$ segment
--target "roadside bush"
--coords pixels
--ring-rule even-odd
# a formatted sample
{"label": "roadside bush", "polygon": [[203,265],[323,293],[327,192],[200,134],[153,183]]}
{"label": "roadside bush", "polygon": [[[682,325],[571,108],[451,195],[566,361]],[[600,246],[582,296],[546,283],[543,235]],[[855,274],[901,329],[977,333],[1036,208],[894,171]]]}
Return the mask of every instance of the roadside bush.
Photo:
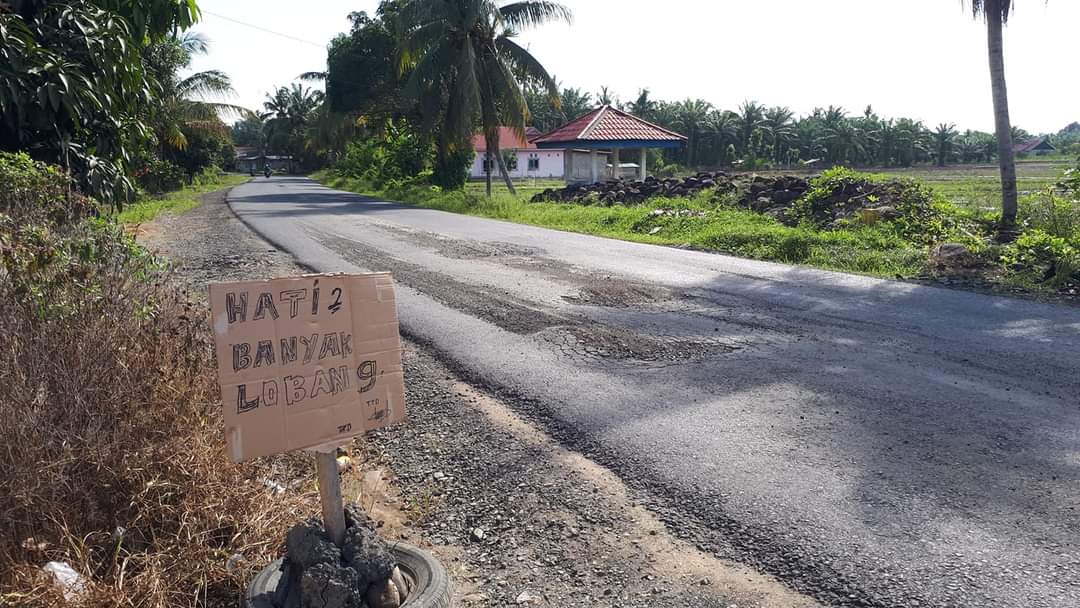
{"label": "roadside bush", "polygon": [[97,210],[93,201],[72,191],[72,179],[58,168],[32,160],[26,153],[0,153],[0,209],[0,218],[31,218],[62,225],[89,215]]}
{"label": "roadside bush", "polygon": [[233,466],[227,459],[205,314],[170,288],[162,266],[115,225],[93,216],[81,197],[63,198],[67,178],[59,171],[14,155],[0,155],[0,179],[20,186],[0,191],[0,332],[5,338],[0,354],[0,442],[6,449],[0,451],[0,597],[23,606],[54,606],[66,603],[60,591],[40,569],[48,561],[68,562],[87,582],[79,606],[170,606],[189,603],[193,595],[201,605],[234,605],[253,568],[271,559],[289,524],[294,522],[299,499],[268,498],[268,489],[251,481],[267,474],[266,465]]}
{"label": "roadside bush", "polygon": [[1037,229],[1051,235],[1068,239],[1080,239],[1080,189],[1076,198],[1062,195],[1051,188],[1044,191],[1024,197],[1020,200],[1019,211],[1019,219],[1024,227]]}
{"label": "roadside bush", "polygon": [[137,183],[144,191],[150,194],[158,194],[182,188],[186,181],[186,174],[183,168],[176,164],[166,160],[156,159],[149,159],[143,167],[134,172]]}
{"label": "roadside bush", "polygon": [[1080,280],[1080,246],[1062,237],[1050,234],[1040,229],[1033,229],[1025,232],[1013,243],[1007,247],[1001,260],[1015,272],[1024,273],[1038,281],[1046,282],[1053,287],[1062,287],[1073,282]]}
{"label": "roadside bush", "polygon": [[847,228],[862,222],[861,215],[864,211],[873,212],[882,222],[892,226],[902,238],[915,244],[927,246],[944,241],[963,242],[973,247],[981,246],[980,235],[984,230],[974,218],[948,202],[936,198],[931,190],[913,180],[888,178],[858,172],[845,167],[833,167],[810,181],[810,190],[793,204],[788,213],[789,218],[826,229]]}
{"label": "roadside bush", "polygon": [[429,141],[415,132],[413,128],[404,123],[397,124],[391,121],[387,126],[385,135],[350,143],[343,158],[335,167],[335,172],[342,176],[363,179],[377,189],[381,189],[388,181],[409,179],[418,175],[425,170],[431,150]]}

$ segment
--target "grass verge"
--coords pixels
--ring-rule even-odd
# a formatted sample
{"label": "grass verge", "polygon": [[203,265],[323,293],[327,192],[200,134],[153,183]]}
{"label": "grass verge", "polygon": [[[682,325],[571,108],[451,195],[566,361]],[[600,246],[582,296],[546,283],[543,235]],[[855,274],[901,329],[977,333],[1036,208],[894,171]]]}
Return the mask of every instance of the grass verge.
{"label": "grass verge", "polygon": [[811,226],[787,226],[770,217],[740,209],[718,205],[704,196],[691,199],[653,199],[641,205],[608,207],[553,203],[530,203],[505,193],[498,193],[489,199],[481,193],[470,190],[445,192],[417,185],[405,186],[374,193],[363,181],[335,176],[326,170],[312,175],[314,179],[337,189],[380,196],[433,209],[643,243],[685,247],[727,253],[737,256],[889,277],[915,275],[924,270],[928,249],[906,241],[892,227],[881,225],[833,231],[819,230]]}
{"label": "grass verge", "polygon": [[198,206],[201,202],[201,196],[209,192],[242,184],[250,179],[247,175],[225,173],[212,177],[177,191],[158,196],[147,198],[126,206],[116,217],[117,221],[122,224],[137,224],[151,221],[163,213],[182,213]]}

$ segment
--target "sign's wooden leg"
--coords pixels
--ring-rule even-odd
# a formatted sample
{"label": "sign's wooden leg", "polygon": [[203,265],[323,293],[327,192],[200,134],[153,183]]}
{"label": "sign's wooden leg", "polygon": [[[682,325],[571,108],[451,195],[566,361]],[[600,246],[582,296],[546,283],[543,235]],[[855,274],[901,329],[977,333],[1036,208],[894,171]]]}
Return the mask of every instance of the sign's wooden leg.
{"label": "sign's wooden leg", "polygon": [[338,467],[334,449],[327,452],[322,451],[316,452],[318,485],[323,515],[324,526],[332,542],[339,547],[343,545],[345,533],[345,519]]}

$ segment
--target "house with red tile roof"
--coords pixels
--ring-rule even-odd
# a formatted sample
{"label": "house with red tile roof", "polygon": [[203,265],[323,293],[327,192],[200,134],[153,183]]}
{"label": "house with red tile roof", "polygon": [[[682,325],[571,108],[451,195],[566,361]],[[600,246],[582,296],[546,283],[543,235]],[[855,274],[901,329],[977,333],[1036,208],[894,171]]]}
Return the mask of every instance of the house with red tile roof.
{"label": "house with red tile roof", "polygon": [[[646,150],[656,148],[679,148],[686,144],[687,137],[649,122],[607,104],[529,142],[540,150],[555,149],[581,151],[583,154],[564,154],[565,167],[564,178],[568,181],[585,181],[596,182],[603,178],[617,178],[622,176],[620,169],[624,165],[620,162],[621,152],[628,149],[637,152],[639,160],[636,168],[638,179],[645,179],[647,173]],[[602,151],[608,153],[608,160],[601,157]]]}
{"label": "house with red tile roof", "polygon": [[[644,180],[647,174],[647,148],[679,148],[688,140],[685,136],[648,122],[607,104],[598,108],[546,134],[540,134],[535,129],[527,130],[524,139],[511,127],[499,127],[499,151],[503,156],[511,177],[515,179],[531,177],[563,179],[568,182],[594,182],[606,179],[629,177]],[[473,137],[473,147],[476,153],[470,173],[472,179],[481,179],[486,176],[488,165],[486,139],[481,133]],[[621,163],[621,151],[630,149],[638,153],[638,163]],[[491,167],[493,178],[499,171],[496,164]]]}
{"label": "house with red tile roof", "polygon": [[[521,138],[512,127],[499,127],[499,151],[505,160],[510,178],[519,179],[532,177],[540,178],[562,179],[564,175],[564,150],[560,149],[539,150],[529,139],[541,135],[538,130],[530,127],[526,132],[526,138]],[[486,139],[482,133],[473,137],[472,144],[476,154],[470,170],[470,179],[485,179],[488,164]],[[494,178],[499,179],[499,170],[497,164],[490,168]]]}

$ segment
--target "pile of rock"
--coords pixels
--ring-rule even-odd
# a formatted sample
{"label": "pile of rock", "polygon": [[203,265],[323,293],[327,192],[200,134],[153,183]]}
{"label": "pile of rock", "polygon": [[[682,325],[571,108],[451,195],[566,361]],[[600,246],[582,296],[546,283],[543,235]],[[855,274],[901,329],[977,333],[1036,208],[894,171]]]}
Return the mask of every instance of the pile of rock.
{"label": "pile of rock", "polygon": [[547,189],[533,197],[532,202],[560,202],[591,205],[629,205],[638,204],[652,198],[664,197],[673,198],[692,197],[706,190],[714,190],[720,194],[738,193],[735,199],[737,205],[761,212],[780,206],[789,206],[810,188],[807,178],[793,175],[765,176],[757,175],[732,175],[719,171],[715,172],[703,172],[681,179],[672,178],[660,179],[649,177],[642,181],[628,181],[620,180],[584,185],[575,185],[560,189]]}
{"label": "pile of rock", "polygon": [[721,186],[726,187],[731,184],[732,178],[724,172],[702,172],[690,177],[658,179],[650,176],[643,181],[616,180],[591,184],[569,186],[561,189],[547,189],[533,197],[532,202],[561,202],[581,204],[622,205],[638,204],[650,198],[663,197],[678,198],[694,196],[703,191]]}
{"label": "pile of rock", "polygon": [[274,598],[274,605],[286,608],[314,607],[321,608],[397,608],[404,602],[409,591],[407,584],[386,544],[376,533],[374,523],[357,506],[349,505],[346,509],[346,532],[344,544],[340,549],[330,540],[320,520],[309,519],[295,526],[289,531],[286,541],[287,552],[282,565],[282,582],[277,588],[280,597]]}

